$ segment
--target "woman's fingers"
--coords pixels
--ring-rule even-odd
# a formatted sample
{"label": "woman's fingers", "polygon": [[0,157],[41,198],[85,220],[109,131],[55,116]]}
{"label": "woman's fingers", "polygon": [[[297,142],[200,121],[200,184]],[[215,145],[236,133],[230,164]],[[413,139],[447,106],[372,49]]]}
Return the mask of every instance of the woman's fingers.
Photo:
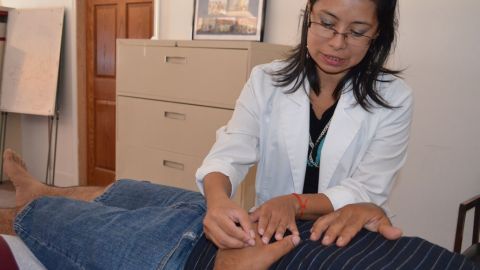
{"label": "woman's fingers", "polygon": [[[364,228],[374,232],[378,232],[386,238],[391,240],[398,239],[402,234],[401,230],[392,226],[390,221],[381,208],[371,203],[359,203],[342,207],[334,212],[321,217],[316,221],[312,227],[310,239],[316,241],[321,239],[323,245],[329,245],[335,242],[337,246],[341,247],[347,245],[363,227]],[[322,238],[322,233],[324,234]]]}
{"label": "woman's fingers", "polygon": [[221,207],[208,211],[203,221],[205,234],[220,248],[239,248],[248,245],[254,245],[255,243],[254,239],[255,235],[247,212],[236,206],[231,207]]}
{"label": "woman's fingers", "polygon": [[289,225],[288,224],[287,228],[293,235],[300,235],[298,228],[294,219],[293,221],[291,221]]}
{"label": "woman's fingers", "polygon": [[223,230],[217,226],[209,227],[205,226],[204,229],[206,235],[208,239],[209,239],[219,248],[225,249],[232,248],[242,248],[246,246],[245,242],[238,239],[229,235]]}
{"label": "woman's fingers", "polygon": [[265,210],[263,211],[259,209],[258,211],[261,211],[261,213],[255,212],[253,213],[254,217],[249,220],[255,220],[258,215],[258,233],[262,236],[262,240],[266,245],[270,240],[274,235],[276,240],[282,240],[287,228],[293,228],[295,235],[299,234],[296,226],[294,217],[289,218],[281,213],[274,213]]}
{"label": "woman's fingers", "polygon": [[278,240],[282,239],[287,229],[291,229],[292,233],[296,235],[299,235],[297,227],[296,228],[295,217],[296,211],[294,203],[296,201],[292,199],[290,195],[277,197],[266,202],[256,209],[254,212],[250,213],[250,221],[254,222],[258,220],[258,226],[257,230],[263,242],[267,244],[273,235]]}
{"label": "woman's fingers", "polygon": [[310,240],[314,241],[318,241],[322,235],[328,228],[332,222],[336,219],[337,215],[335,211],[332,213],[328,214],[318,218],[312,227],[311,231]]}
{"label": "woman's fingers", "polygon": [[336,215],[334,219],[331,221],[326,230],[322,239],[322,244],[325,245],[329,245],[336,241],[338,239],[337,238],[344,229],[346,225],[346,221],[344,217],[340,214],[341,215]]}
{"label": "woman's fingers", "polygon": [[346,211],[341,209],[320,218],[316,221],[313,227],[310,239],[316,241],[321,239],[323,245],[329,245],[336,242],[336,245],[341,247],[347,245],[351,240],[362,228],[364,224],[363,220],[355,216],[351,211]]}
{"label": "woman's fingers", "polygon": [[398,228],[391,225],[391,224],[387,219],[387,222],[381,220],[378,226],[378,232],[386,238],[390,240],[395,240],[401,237],[403,233],[401,229]]}
{"label": "woman's fingers", "polygon": [[271,238],[280,224],[280,220],[278,216],[276,215],[271,215],[270,220],[269,218],[267,229],[266,227],[265,232],[262,237],[262,242],[266,244],[268,244]]}
{"label": "woman's fingers", "polygon": [[259,235],[263,236],[269,223],[271,215],[271,212],[267,211],[262,211],[263,209],[264,208],[260,208],[256,211],[259,211],[258,226],[257,230],[258,230]]}
{"label": "woman's fingers", "polygon": [[286,223],[280,222],[276,229],[274,236],[277,241],[283,239],[283,237],[285,234],[287,227]]}
{"label": "woman's fingers", "polygon": [[345,224],[345,225],[339,234],[337,239],[336,241],[336,245],[340,247],[346,246],[358,232],[362,229],[363,225],[363,223],[359,220],[350,220],[350,222]]}

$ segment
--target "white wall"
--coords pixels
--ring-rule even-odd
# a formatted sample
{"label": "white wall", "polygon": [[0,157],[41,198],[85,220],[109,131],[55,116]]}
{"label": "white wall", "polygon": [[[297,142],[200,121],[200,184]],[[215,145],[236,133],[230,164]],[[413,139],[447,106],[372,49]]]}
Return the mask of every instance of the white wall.
{"label": "white wall", "polygon": [[[452,250],[459,203],[475,195],[480,193],[480,88],[478,82],[480,75],[480,54],[478,48],[480,41],[478,9],[480,9],[480,1],[476,0],[451,1],[447,0],[400,1],[400,28],[398,49],[394,61],[396,66],[408,68],[403,76],[414,89],[415,101],[415,109],[413,127],[408,159],[392,195],[392,207],[398,214],[393,221],[405,229],[407,233],[421,236]],[[471,236],[466,238],[464,242],[471,243]],[[467,231],[470,236],[472,231],[471,225]]]}
{"label": "white wall", "polygon": [[[298,1],[284,0],[269,0],[266,7],[267,12],[266,16],[264,42],[291,45],[296,44],[297,40],[297,30],[299,26],[300,10],[304,7],[306,2],[303,0]],[[192,22],[194,7],[194,0],[156,0],[159,11],[159,19],[157,25],[160,39],[191,39],[192,33]]]}
{"label": "white wall", "polygon": [[[76,67],[75,0],[24,0],[20,1],[16,0],[0,0],[0,6],[19,8],[65,7],[64,41],[63,46],[64,54],[63,65],[61,66],[62,78],[58,97],[60,106],[60,116],[58,136],[58,147],[56,169],[56,184],[62,186],[78,185],[78,147],[76,85]],[[21,153],[25,160],[31,173],[38,178],[45,179],[48,146],[48,136],[47,121],[46,117],[22,115],[11,116],[12,122],[9,115],[9,130],[11,125],[21,125],[21,134],[17,134],[21,139],[20,147],[17,145],[6,145],[14,148]]]}
{"label": "white wall", "polygon": [[[398,48],[392,62],[394,67],[407,69],[403,76],[414,90],[415,100],[414,120],[408,161],[402,171],[392,194],[391,207],[396,214],[392,221],[410,235],[418,235],[447,248],[452,249],[458,203],[480,192],[480,127],[478,118],[480,114],[480,90],[477,81],[480,76],[480,54],[477,48],[480,43],[480,36],[477,28],[480,20],[476,13],[480,8],[480,0],[451,0],[402,0],[400,4],[400,24]],[[0,0],[0,5],[16,7],[66,6],[66,59],[63,67],[65,76],[61,98],[61,116],[57,165],[57,178],[60,185],[78,184],[76,93],[75,25],[74,0]],[[268,0],[265,30],[265,42],[293,45],[297,43],[298,17],[306,1]],[[156,0],[158,4],[158,35],[160,39],[191,39],[193,0]],[[44,162],[46,155],[46,122],[38,117],[22,116],[22,151],[35,176],[44,177]]]}

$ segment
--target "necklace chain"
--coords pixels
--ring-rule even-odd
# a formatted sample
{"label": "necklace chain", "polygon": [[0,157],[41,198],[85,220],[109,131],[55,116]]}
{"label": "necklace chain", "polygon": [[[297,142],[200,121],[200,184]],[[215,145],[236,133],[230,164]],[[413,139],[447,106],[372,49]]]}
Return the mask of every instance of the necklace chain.
{"label": "necklace chain", "polygon": [[313,153],[315,148],[317,148],[317,152],[320,143],[322,139],[325,135],[329,127],[331,120],[332,119],[330,119],[323,129],[319,136],[318,137],[315,143],[314,144],[310,134],[309,137],[309,145],[311,149],[311,150],[308,157],[309,165],[311,165],[317,168],[319,167],[320,163],[319,159],[318,162],[313,159]]}

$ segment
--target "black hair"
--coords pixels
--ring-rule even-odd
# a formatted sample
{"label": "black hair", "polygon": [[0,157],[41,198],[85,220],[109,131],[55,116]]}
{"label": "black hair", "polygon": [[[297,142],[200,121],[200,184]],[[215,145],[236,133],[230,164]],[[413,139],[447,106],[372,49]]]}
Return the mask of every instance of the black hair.
{"label": "black hair", "polygon": [[[394,108],[378,93],[377,82],[389,82],[381,79],[381,74],[387,74],[398,75],[401,71],[393,70],[389,69],[384,66],[394,46],[395,36],[397,26],[396,11],[397,0],[372,0],[375,4],[378,23],[377,35],[370,43],[368,51],[362,60],[348,71],[335,88],[333,94],[335,98],[339,97],[346,83],[351,82],[352,90],[357,103],[363,108],[368,111],[375,104],[379,105],[386,108]],[[303,81],[307,78],[312,89],[317,95],[320,93],[320,80],[317,73],[315,61],[310,57],[307,47],[307,35],[310,24],[309,19],[312,8],[315,3],[322,0],[307,0],[307,6],[304,13],[301,31],[301,37],[300,44],[293,49],[285,60],[286,64],[282,69],[272,72],[276,86],[284,87],[293,83],[292,87],[285,92],[288,93],[293,93],[303,86]]]}

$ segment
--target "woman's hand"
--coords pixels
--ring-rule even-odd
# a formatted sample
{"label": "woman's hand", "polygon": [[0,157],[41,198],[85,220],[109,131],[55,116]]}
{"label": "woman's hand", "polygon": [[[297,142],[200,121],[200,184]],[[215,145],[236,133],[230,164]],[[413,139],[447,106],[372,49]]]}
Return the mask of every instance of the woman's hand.
{"label": "woman's hand", "polygon": [[255,245],[255,235],[248,214],[245,210],[229,199],[225,198],[208,204],[206,216],[203,221],[205,235],[207,239],[211,240],[218,248],[222,249],[241,248]]}
{"label": "woman's hand", "polygon": [[266,245],[274,234],[276,240],[282,240],[287,229],[291,231],[292,234],[299,235],[298,229],[296,225],[295,218],[298,207],[297,200],[293,195],[284,195],[272,199],[259,206],[254,212],[249,215],[252,222],[258,222],[258,233],[262,236],[262,240]]}
{"label": "woman's hand", "polygon": [[[283,256],[295,248],[301,241],[299,236],[294,235],[288,236],[281,240],[271,244],[264,244],[260,239],[257,233],[255,240],[256,242],[255,246],[239,249],[229,249],[227,250],[219,249],[215,258],[215,264],[214,269],[224,269],[233,270],[237,269],[242,270],[246,269],[253,270],[260,270],[267,269]],[[256,224],[253,224],[254,228]]]}
{"label": "woman's hand", "polygon": [[374,204],[370,203],[359,203],[347,205],[333,212],[318,218],[312,227],[311,232],[310,240],[318,241],[323,232],[324,234],[321,244],[329,245],[335,242],[337,246],[341,247],[347,245],[354,236],[363,228],[374,232],[378,232],[386,238],[391,240],[398,239],[402,234],[401,230],[393,226],[383,210]]}

